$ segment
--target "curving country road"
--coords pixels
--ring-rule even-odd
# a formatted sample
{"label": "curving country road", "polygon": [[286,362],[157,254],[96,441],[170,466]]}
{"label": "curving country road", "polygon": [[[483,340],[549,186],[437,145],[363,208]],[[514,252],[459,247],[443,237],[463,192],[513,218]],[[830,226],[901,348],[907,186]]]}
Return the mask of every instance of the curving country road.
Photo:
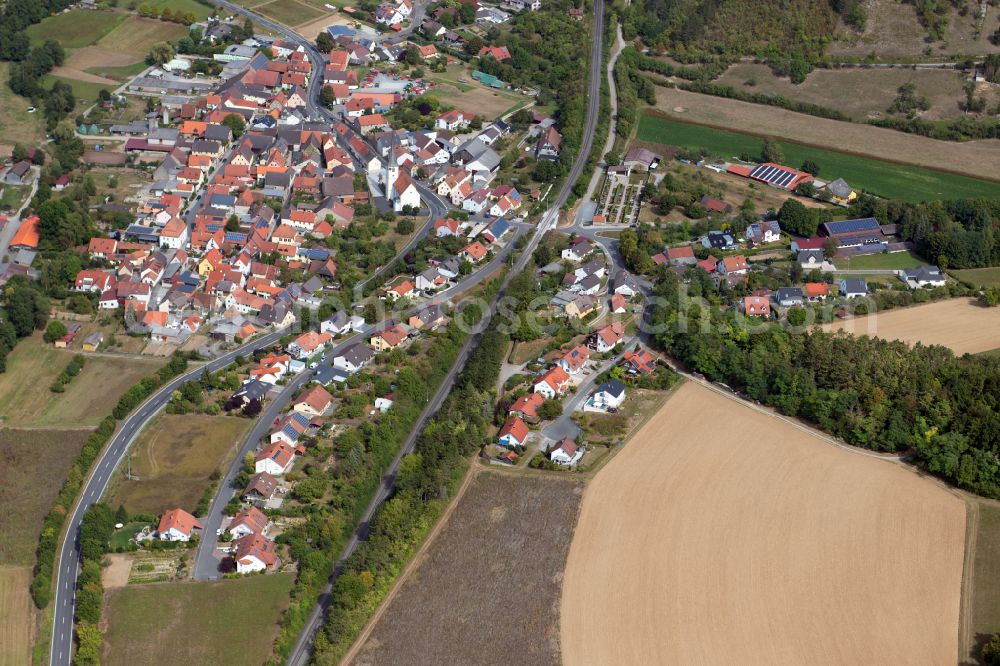
{"label": "curving country road", "polygon": [[[166,404],[172,392],[183,383],[200,375],[202,366],[176,378],[160,389],[127,418],[98,459],[83,489],[80,499],[68,521],[66,537],[59,552],[55,594],[50,664],[61,666],[71,664],[73,641],[73,618],[76,582],[79,568],[78,532],[83,515],[89,506],[99,500],[111,477],[136,435],[150,418]],[[524,269],[545,232],[555,227],[560,209],[567,201],[574,185],[583,172],[592,146],[600,109],[600,82],[604,11],[604,0],[594,0],[594,39],[591,53],[586,120],[580,150],[550,209],[543,214],[530,240],[523,249],[494,301],[503,295],[510,277]],[[478,338],[478,334],[470,336],[460,353],[457,361],[421,415],[419,421],[391,465],[362,519],[361,527],[366,526],[382,502],[391,494],[399,463],[404,455],[412,450],[419,432],[446,397]],[[336,569],[291,654],[287,663],[302,664],[307,663],[311,650],[312,640],[320,626],[329,601],[329,591],[337,574]],[[316,71],[321,71],[322,56],[312,44],[286,27],[224,0],[212,0],[232,13],[242,15],[303,45]],[[287,331],[273,332],[206,364],[213,371],[230,363],[237,356],[274,343]],[[329,120],[335,119],[331,113],[318,105],[320,76],[312,76],[308,89],[310,110]],[[283,399],[289,400],[293,392],[287,389],[273,402],[253,430],[269,427]],[[453,288],[455,295],[479,283],[495,270],[496,266],[484,268]],[[352,554],[364,533],[360,526],[341,555],[341,562]],[[519,227],[503,252],[494,260],[498,264],[505,260],[523,229]],[[436,195],[421,186],[421,194],[432,208]],[[480,330],[486,326],[493,313],[491,307],[482,321]],[[221,492],[213,504],[226,505]],[[309,378],[305,374],[295,381],[303,383]],[[206,535],[214,535],[214,530],[205,529]]]}
{"label": "curving country road", "polygon": [[167,383],[143,403],[121,423],[117,432],[95,462],[73,511],[66,522],[66,534],[58,553],[53,610],[52,642],[49,663],[54,666],[63,666],[71,663],[73,643],[73,619],[80,554],[78,546],[79,528],[86,510],[99,500],[134,439],[150,419],[167,404],[173,391],[186,381],[196,380],[207,366],[213,372],[231,363],[235,357],[275,343],[288,329],[281,329],[250,342],[206,364],[197,366]]}

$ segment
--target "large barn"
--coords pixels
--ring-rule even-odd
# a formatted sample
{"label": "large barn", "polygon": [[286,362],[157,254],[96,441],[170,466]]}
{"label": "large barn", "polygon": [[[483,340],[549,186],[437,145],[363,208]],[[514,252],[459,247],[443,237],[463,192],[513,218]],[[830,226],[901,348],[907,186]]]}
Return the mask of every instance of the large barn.
{"label": "large barn", "polygon": [[831,237],[836,239],[841,247],[853,247],[865,245],[885,244],[885,237],[877,219],[870,217],[823,223],[819,229],[819,235],[823,237]]}

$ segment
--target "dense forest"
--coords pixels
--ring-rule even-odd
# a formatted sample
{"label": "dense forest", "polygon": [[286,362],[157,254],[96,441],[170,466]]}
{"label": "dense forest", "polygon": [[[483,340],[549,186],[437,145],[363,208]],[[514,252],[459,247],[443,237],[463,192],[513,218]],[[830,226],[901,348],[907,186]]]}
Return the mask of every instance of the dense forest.
{"label": "dense forest", "polygon": [[[956,357],[948,348],[917,345],[911,350],[902,342],[821,332],[795,333],[776,323],[750,334],[731,309],[704,305],[683,307],[681,281],[674,273],[663,271],[655,290],[660,298],[651,319],[666,329],[657,336],[658,344],[696,372],[730,387],[787,415],[801,417],[853,445],[878,451],[914,451],[918,465],[962,487],[985,496],[1000,497],[1000,357]],[[697,298],[706,287],[704,281],[693,280],[686,286],[689,298]]]}
{"label": "dense forest", "polygon": [[623,25],[626,39],[638,37],[649,46],[675,52],[680,55],[722,54],[731,56],[752,55],[780,60],[799,59],[812,62],[821,56],[837,24],[838,15],[857,18],[859,3],[848,0],[786,0],[782,2],[754,2],[747,0],[644,0],[631,4],[625,12]]}

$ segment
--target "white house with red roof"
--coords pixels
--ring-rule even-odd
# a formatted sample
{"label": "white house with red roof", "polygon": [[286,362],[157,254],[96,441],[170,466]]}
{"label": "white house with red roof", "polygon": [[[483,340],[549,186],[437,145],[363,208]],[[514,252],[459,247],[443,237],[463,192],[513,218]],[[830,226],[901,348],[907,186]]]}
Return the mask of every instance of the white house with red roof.
{"label": "white house with red roof", "polygon": [[268,445],[260,452],[255,457],[255,473],[266,472],[275,476],[281,475],[287,472],[290,468],[294,460],[295,451],[295,447],[283,441],[277,441]]}
{"label": "white house with red roof", "polygon": [[556,366],[549,370],[534,386],[534,391],[540,394],[547,399],[553,399],[565,393],[569,386],[570,378],[566,371],[561,366]]}
{"label": "white house with red roof", "polygon": [[254,573],[266,570],[277,562],[277,556],[274,542],[259,534],[251,534],[242,537],[234,542],[232,548],[233,558],[236,564],[236,573],[245,574]]}
{"label": "white house with red roof", "polygon": [[498,434],[498,443],[505,446],[523,446],[529,433],[529,428],[518,416],[511,416],[505,423]]}
{"label": "white house with red roof", "polygon": [[195,531],[204,529],[204,525],[191,514],[179,508],[175,508],[164,513],[160,520],[156,533],[158,538],[165,541],[177,541],[188,542]]}
{"label": "white house with red roof", "polygon": [[252,506],[237,513],[227,530],[234,540],[245,536],[253,534],[263,534],[269,522],[267,516],[256,507]]}
{"label": "white house with red roof", "polygon": [[571,375],[577,374],[583,369],[590,358],[590,350],[586,347],[582,345],[569,349],[557,358],[557,365],[562,368]]}
{"label": "white house with red roof", "polygon": [[571,438],[567,437],[561,440],[550,449],[549,453],[549,457],[551,461],[561,465],[574,465],[582,458],[585,452],[584,448],[576,443]]}
{"label": "white house with red roof", "polygon": [[605,353],[614,349],[617,345],[621,343],[624,337],[624,327],[621,322],[614,322],[592,333],[589,343],[591,347],[600,353]]}

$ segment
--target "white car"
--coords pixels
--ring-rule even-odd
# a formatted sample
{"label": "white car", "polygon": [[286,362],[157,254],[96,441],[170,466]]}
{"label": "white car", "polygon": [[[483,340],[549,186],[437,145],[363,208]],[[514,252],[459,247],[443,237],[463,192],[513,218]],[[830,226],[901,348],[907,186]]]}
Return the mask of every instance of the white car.
{"label": "white car", "polygon": [[36,108],[32,106],[27,108],[27,112],[30,113],[34,113],[36,112]]}

